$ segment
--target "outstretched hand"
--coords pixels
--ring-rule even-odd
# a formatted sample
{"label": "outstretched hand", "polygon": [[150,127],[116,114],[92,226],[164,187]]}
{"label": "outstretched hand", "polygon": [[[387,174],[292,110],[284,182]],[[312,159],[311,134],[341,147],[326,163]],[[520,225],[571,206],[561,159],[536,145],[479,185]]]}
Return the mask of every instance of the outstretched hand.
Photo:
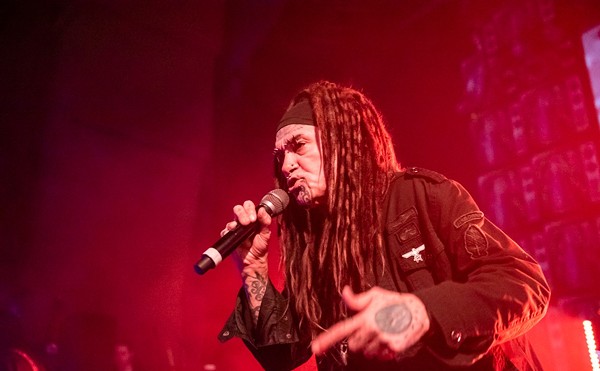
{"label": "outstretched hand", "polygon": [[314,339],[311,346],[314,354],[319,355],[323,353],[340,341],[347,339],[349,351],[357,353],[361,353],[368,358],[376,358],[384,360],[389,360],[399,358],[421,339],[430,328],[430,321],[424,304],[416,295],[408,293],[399,293],[376,287],[362,293],[355,294],[347,285],[342,292],[343,299],[349,309],[357,312],[355,315],[334,325]]}

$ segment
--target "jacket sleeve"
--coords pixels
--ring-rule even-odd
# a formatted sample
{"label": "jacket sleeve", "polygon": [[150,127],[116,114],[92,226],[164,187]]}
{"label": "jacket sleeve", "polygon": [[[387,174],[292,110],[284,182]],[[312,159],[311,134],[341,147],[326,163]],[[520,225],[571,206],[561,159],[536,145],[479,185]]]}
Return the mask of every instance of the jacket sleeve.
{"label": "jacket sleeve", "polygon": [[269,281],[262,303],[257,323],[254,327],[246,296],[243,287],[238,294],[235,309],[227,321],[219,336],[219,340],[223,342],[235,337],[241,338],[247,347],[265,370],[292,370],[308,360],[311,356],[310,345],[310,337],[306,335],[302,336],[297,329],[295,316],[293,316],[283,295],[276,290],[271,281]]}
{"label": "jacket sleeve", "polygon": [[424,183],[425,191],[430,197],[429,202],[434,226],[452,265],[452,279],[445,280],[434,286],[418,290],[414,292],[425,304],[431,316],[434,335],[428,339],[429,350],[437,357],[449,365],[464,366],[472,364],[482,357],[493,347],[513,339],[525,333],[545,315],[550,295],[549,287],[538,264],[508,236],[485,217],[466,190],[459,184],[449,179],[436,184]]}

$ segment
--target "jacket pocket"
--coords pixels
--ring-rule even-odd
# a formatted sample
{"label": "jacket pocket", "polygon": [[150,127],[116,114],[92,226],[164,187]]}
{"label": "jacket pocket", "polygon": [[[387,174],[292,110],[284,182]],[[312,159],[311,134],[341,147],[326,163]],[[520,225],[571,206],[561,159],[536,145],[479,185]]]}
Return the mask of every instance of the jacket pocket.
{"label": "jacket pocket", "polygon": [[425,243],[419,226],[417,210],[413,207],[401,213],[386,226],[386,238],[393,262],[400,269],[403,280],[407,283],[411,291],[426,287],[432,286],[434,282],[429,266],[431,263],[433,252],[428,250],[428,247]]}

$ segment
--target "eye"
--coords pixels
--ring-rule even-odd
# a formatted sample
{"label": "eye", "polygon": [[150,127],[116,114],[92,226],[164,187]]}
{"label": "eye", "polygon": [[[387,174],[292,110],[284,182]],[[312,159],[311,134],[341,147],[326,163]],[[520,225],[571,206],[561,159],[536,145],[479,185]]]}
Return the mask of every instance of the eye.
{"label": "eye", "polygon": [[290,147],[293,152],[298,152],[305,144],[305,142],[301,141],[296,141],[292,143],[291,143]]}

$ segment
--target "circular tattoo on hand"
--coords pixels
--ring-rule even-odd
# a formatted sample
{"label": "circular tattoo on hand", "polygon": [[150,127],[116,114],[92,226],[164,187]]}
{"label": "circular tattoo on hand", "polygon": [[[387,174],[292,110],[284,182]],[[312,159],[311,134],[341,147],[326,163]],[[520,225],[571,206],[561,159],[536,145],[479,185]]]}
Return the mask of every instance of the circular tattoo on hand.
{"label": "circular tattoo on hand", "polygon": [[375,314],[375,321],[380,330],[385,333],[396,334],[401,333],[407,329],[412,320],[412,317],[410,312],[406,306],[402,304],[398,304],[385,307],[377,312]]}

